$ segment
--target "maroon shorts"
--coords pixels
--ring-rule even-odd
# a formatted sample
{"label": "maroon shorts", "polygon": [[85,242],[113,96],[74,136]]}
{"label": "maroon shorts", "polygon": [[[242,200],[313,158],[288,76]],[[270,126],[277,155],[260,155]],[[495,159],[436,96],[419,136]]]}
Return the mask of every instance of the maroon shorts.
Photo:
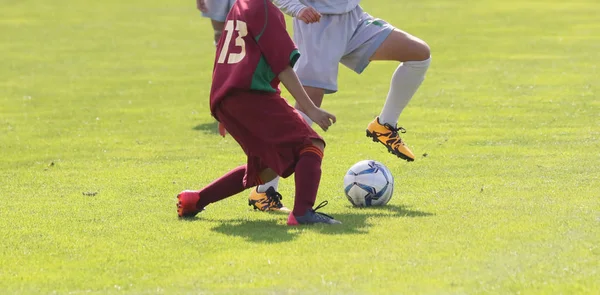
{"label": "maroon shorts", "polygon": [[245,92],[233,95],[223,99],[215,110],[216,117],[225,127],[230,135],[238,142],[248,157],[246,175],[244,181],[245,187],[251,187],[260,183],[259,173],[269,167],[282,177],[288,177],[293,173],[301,150],[307,146],[311,146],[313,138],[325,142],[312,128],[307,125],[300,114],[284,99],[277,94],[273,94],[261,92]]}

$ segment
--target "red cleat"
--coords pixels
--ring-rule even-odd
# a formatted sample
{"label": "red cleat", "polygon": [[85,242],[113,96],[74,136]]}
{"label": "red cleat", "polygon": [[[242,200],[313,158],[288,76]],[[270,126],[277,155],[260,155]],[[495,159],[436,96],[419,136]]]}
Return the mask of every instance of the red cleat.
{"label": "red cleat", "polygon": [[199,193],[196,191],[187,191],[187,190],[178,194],[177,199],[178,199],[177,206],[177,212],[179,217],[193,217],[197,215],[197,214],[203,210],[197,208],[197,203],[199,199]]}

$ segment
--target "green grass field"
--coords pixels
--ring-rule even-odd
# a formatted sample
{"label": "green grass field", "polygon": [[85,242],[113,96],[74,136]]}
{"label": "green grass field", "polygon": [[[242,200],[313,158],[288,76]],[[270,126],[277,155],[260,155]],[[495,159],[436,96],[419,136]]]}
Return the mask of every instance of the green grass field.
{"label": "green grass field", "polygon": [[[327,97],[323,107],[337,115],[339,122],[323,135],[328,142],[318,200],[330,200],[324,211],[345,223],[339,227],[316,226],[293,228],[285,226],[286,215],[254,212],[247,205],[248,191],[211,206],[191,222],[176,218],[175,195],[183,189],[197,189],[246,160],[233,138],[220,138],[207,108],[214,49],[209,21],[200,17],[192,1],[80,1],[0,0],[0,294],[519,294],[596,294],[600,288],[600,92],[600,2],[595,0],[567,1],[440,1],[364,1],[364,9],[429,42],[434,60],[424,84],[400,119],[407,132],[404,137],[419,159],[412,163],[401,162],[365,137],[364,128],[381,109],[395,63],[373,63],[361,77],[343,68],[340,78],[341,92]],[[347,168],[363,158],[381,161],[395,173],[397,191],[387,207],[357,210],[343,197],[342,178]],[[293,177],[280,183],[285,205],[293,205]]]}

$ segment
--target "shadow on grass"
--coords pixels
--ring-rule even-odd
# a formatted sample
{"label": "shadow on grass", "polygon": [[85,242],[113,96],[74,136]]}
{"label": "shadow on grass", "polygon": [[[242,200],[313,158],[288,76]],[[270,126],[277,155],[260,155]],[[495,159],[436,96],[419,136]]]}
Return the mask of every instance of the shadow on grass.
{"label": "shadow on grass", "polygon": [[[368,222],[368,218],[390,218],[409,217],[411,218],[433,216],[435,214],[416,210],[410,210],[406,206],[390,205],[377,208],[355,208],[356,212],[348,213],[341,213],[333,214],[336,219],[342,221],[342,225],[325,225],[321,224],[293,227],[284,226],[279,220],[253,220],[243,219],[217,220],[207,219],[207,221],[220,223],[211,229],[214,231],[231,236],[242,237],[251,242],[262,243],[277,243],[288,242],[293,240],[305,231],[316,231],[323,234],[339,235],[348,234],[368,234],[369,228],[373,225]],[[287,216],[282,215],[283,220],[287,220]]]}
{"label": "shadow on grass", "polygon": [[359,210],[363,210],[366,212],[388,212],[392,214],[379,214],[381,215],[393,217],[423,217],[432,216],[436,214],[417,210],[412,210],[408,209],[408,206],[402,205],[387,205],[379,207],[370,207],[366,208],[358,207],[353,209]]}
{"label": "shadow on grass", "polygon": [[212,121],[214,122],[206,123],[202,123],[194,127],[193,126],[193,130],[201,131],[201,132],[214,134],[218,134],[218,122],[216,121]]}

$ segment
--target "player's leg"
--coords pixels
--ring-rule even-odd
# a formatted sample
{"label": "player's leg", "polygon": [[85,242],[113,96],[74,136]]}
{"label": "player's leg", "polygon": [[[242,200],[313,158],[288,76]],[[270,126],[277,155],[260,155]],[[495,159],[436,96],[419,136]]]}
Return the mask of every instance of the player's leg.
{"label": "player's leg", "polygon": [[[296,216],[300,217],[304,215],[313,208],[316,198],[321,176],[321,164],[323,156],[324,144],[321,140],[313,139],[312,144],[304,146],[298,153],[298,160],[294,168],[296,185],[295,193],[294,208],[290,216]],[[274,178],[275,175],[268,175],[272,177],[265,177],[264,179]],[[296,220],[294,225],[299,223]],[[273,190],[272,186],[269,190]]]}
{"label": "player's leg", "polygon": [[324,149],[324,145],[322,141],[317,140],[313,140],[311,145],[303,148],[299,153],[298,161],[295,168],[295,179],[296,183],[295,190],[295,196],[293,215],[298,216],[305,215],[306,211],[313,208],[316,198],[322,172],[321,167]]}
{"label": "player's leg", "polygon": [[254,210],[267,211],[275,211],[289,213],[290,211],[282,202],[283,197],[278,191],[279,176],[271,169],[267,170],[272,173],[261,177],[264,181],[251,191],[248,201],[249,206],[253,206]]}
{"label": "player's leg", "polygon": [[[280,119],[264,120],[258,121],[247,114],[253,114],[260,117],[269,117],[273,111],[269,109],[269,98],[264,98],[259,95],[245,94],[243,95],[229,97],[222,101],[219,108],[215,110],[217,116],[229,129],[230,134],[238,143],[248,157],[247,164],[236,168],[198,191],[183,191],[178,196],[178,215],[183,217],[194,216],[210,203],[216,202],[240,192],[247,188],[270,181],[277,176],[278,171],[282,173],[290,163],[283,163],[277,167],[279,171],[267,168],[269,163],[262,160],[264,154],[269,155],[269,151],[261,151],[262,144],[266,143],[269,147],[275,144],[267,141],[285,139],[285,136],[277,136],[273,139],[269,138],[269,129]],[[284,100],[277,96],[273,100],[283,106],[287,105],[289,109],[292,109]],[[279,152],[277,156],[267,157],[272,163],[277,163]],[[288,126],[283,123],[277,123],[283,126]],[[280,203],[281,196],[279,194],[278,202]],[[293,136],[290,140],[295,140]]]}
{"label": "player's leg", "polygon": [[224,29],[225,24],[224,22],[212,19],[211,20],[211,21],[214,33],[214,39],[215,45],[218,43]]}
{"label": "player's leg", "polygon": [[[237,167],[198,191],[187,190],[182,192],[177,196],[178,200],[177,208],[179,217],[192,217],[203,210],[206,206],[242,192],[250,182],[244,182],[244,178],[248,173],[247,164]],[[263,183],[271,180],[277,176],[273,170],[268,168],[263,170],[259,173],[257,183]]]}
{"label": "player's leg", "polygon": [[244,184],[244,178],[246,174],[247,165],[242,165],[230,171],[226,174],[211,183],[199,191],[186,190],[178,194],[177,212],[180,217],[192,217],[194,216],[204,209],[205,206],[241,192],[246,188]]}
{"label": "player's leg", "polygon": [[[340,33],[336,24],[340,23],[347,16],[343,15],[323,15],[319,23],[307,24],[294,18],[294,40],[302,54],[296,64],[295,70],[305,90],[310,98],[317,106],[321,106],[325,93],[333,93],[337,91],[337,86],[338,64],[344,53],[344,48],[338,45],[345,42],[346,35]],[[270,187],[277,189],[279,179],[277,177],[274,181],[258,187],[257,191],[265,191]],[[296,103],[296,107],[309,126],[312,125],[312,121]]]}
{"label": "player's leg", "polygon": [[261,175],[262,184],[251,190],[251,192],[248,201],[249,206],[253,206],[254,210],[267,211],[277,211],[287,213],[291,211],[282,204],[282,195],[277,190],[278,186],[279,176],[271,169],[266,169]]}
{"label": "player's leg", "polygon": [[[277,112],[271,112],[269,102],[271,98],[268,96],[275,96],[275,102],[286,102],[277,95],[246,94],[242,99],[232,98],[228,98],[221,103],[221,109],[227,109],[227,114],[219,114],[218,117],[225,125],[233,138],[237,141],[248,156],[248,165],[250,168],[247,174],[251,175],[253,171],[261,171],[260,177],[262,181],[256,183],[257,188],[267,187],[263,190],[252,189],[250,195],[248,202],[255,209],[263,211],[274,211],[289,212],[291,211],[282,204],[282,197],[272,185],[264,185],[269,184],[276,183],[278,178],[276,170],[272,169],[264,170],[264,168],[270,167],[261,159],[270,151],[263,151],[264,147],[271,148],[275,144],[270,141],[276,141],[283,137],[270,134],[269,130],[276,126],[285,126],[285,120],[273,119]],[[256,118],[262,118],[257,121]],[[280,166],[278,170],[282,170]]]}
{"label": "player's leg", "polygon": [[205,0],[206,11],[202,12],[202,16],[211,19],[211,23],[213,28],[214,34],[214,40],[215,44],[217,44],[223,32],[227,15],[232,6],[235,1],[233,0]]}
{"label": "player's leg", "polygon": [[[217,20],[211,19],[212,26],[214,31],[214,42],[215,46],[217,45],[224,29],[225,23]],[[218,122],[217,124],[218,128],[218,133],[223,137],[225,137],[227,133],[226,129],[222,123]]]}
{"label": "player's leg", "polygon": [[[204,11],[202,12],[202,16],[211,19],[211,24],[214,32],[213,37],[215,46],[217,45],[220,38],[224,30],[226,17],[231,8],[236,0],[203,0]],[[225,136],[227,132],[222,124],[219,121],[218,126],[218,132],[221,136]]]}
{"label": "player's leg", "polygon": [[[298,223],[339,223],[331,218],[314,212],[312,208],[315,201],[321,174],[321,165],[324,143],[321,137],[305,123],[298,112],[283,99],[277,95],[264,96],[259,99],[247,99],[243,101],[223,101],[221,105],[238,113],[248,112],[254,115],[240,118],[238,126],[244,126],[247,130],[243,130],[238,128],[229,130],[231,134],[240,144],[248,156],[248,170],[246,178],[251,178],[252,168],[261,166],[270,168],[283,178],[295,173],[296,189],[294,212],[302,212],[289,215]],[[262,119],[256,121],[257,117]]]}
{"label": "player's leg", "polygon": [[418,38],[398,29],[394,29],[370,58],[372,60],[384,60],[401,62],[392,76],[389,92],[384,106],[379,116],[380,123],[396,126],[398,118],[404,109],[416,92],[425,78],[425,74],[430,64],[430,48],[424,41]]}
{"label": "player's leg", "polygon": [[399,157],[408,161],[414,161],[414,155],[398,134],[405,132],[404,128],[396,126],[398,119],[402,111],[411,99],[423,80],[426,71],[429,65],[429,48],[425,42],[407,33],[397,29],[382,20],[376,19],[358,8],[354,11],[360,19],[355,33],[349,43],[347,55],[342,59],[342,63],[360,74],[367,67],[371,60],[392,60],[402,62],[393,74],[388,95],[381,114],[370,123],[367,128],[367,135],[377,142],[381,142],[389,151]]}
{"label": "player's leg", "polygon": [[404,128],[397,126],[398,119],[403,111],[410,101],[425,78],[425,74],[430,64],[430,50],[427,44],[423,41],[401,30],[394,29],[371,57],[370,60],[388,60],[401,62],[394,72],[390,84],[390,88],[384,105],[379,116],[368,125],[367,129],[367,133],[374,141],[378,141],[385,144],[390,152],[407,161],[413,161],[415,157],[411,150],[405,145],[404,141],[400,138],[399,133],[406,132]]}
{"label": "player's leg", "polygon": [[328,215],[315,211],[327,204],[327,201],[322,202],[317,208],[313,209],[315,203],[321,176],[321,166],[325,144],[321,139],[313,139],[311,145],[305,146],[299,151],[298,160],[295,167],[295,183],[296,195],[293,210],[288,217],[287,225],[292,225],[320,223],[331,224],[340,224],[341,222]]}

